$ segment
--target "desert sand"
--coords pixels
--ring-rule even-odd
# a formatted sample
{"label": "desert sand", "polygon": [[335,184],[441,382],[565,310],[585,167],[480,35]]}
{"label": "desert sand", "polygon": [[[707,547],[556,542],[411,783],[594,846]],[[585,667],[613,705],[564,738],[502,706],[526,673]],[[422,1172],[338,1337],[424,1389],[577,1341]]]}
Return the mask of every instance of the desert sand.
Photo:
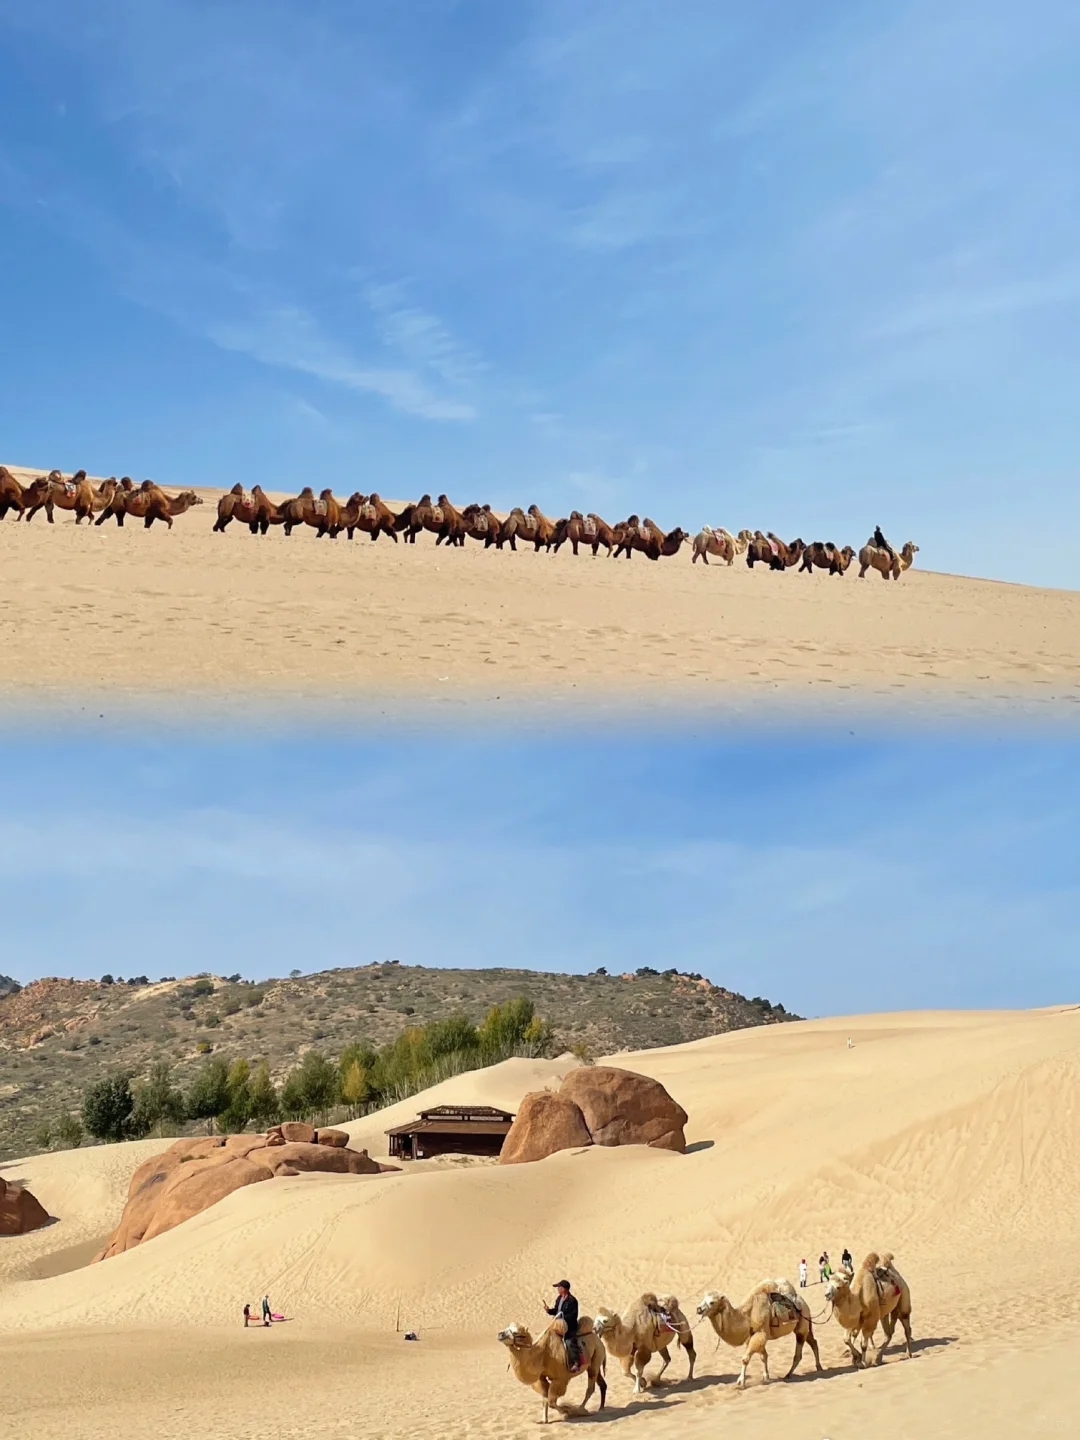
{"label": "desert sand", "polygon": [[[67,1269],[117,1221],[128,1174],[159,1142],[48,1155],[4,1166],[5,1178],[23,1177],[60,1221],[44,1231],[0,1244],[0,1359],[7,1381],[5,1408],[34,1437],[101,1440],[122,1431],[167,1437],[528,1436],[537,1432],[539,1400],[509,1375],[495,1331],[514,1320],[541,1326],[540,1301],[565,1271],[587,1310],[622,1305],[645,1288],[675,1291],[689,1311],[708,1287],[740,1296],[764,1276],[795,1275],[800,1257],[891,1248],[913,1291],[916,1354],[858,1374],[845,1364],[835,1321],[817,1326],[827,1374],[734,1391],[737,1351],[714,1351],[711,1331],[699,1329],[699,1379],[633,1397],[616,1361],[608,1362],[612,1432],[668,1440],[687,1435],[866,1437],[1062,1436],[1074,1432],[1080,1224],[1080,1008],[1022,1013],[932,1013],[807,1022],[743,1031],[678,1047],[611,1058],[660,1079],[690,1113],[686,1156],[638,1148],[565,1153],[531,1166],[441,1162],[386,1178],[303,1176],[245,1188],[189,1223],[103,1265]],[[509,1063],[455,1079],[402,1106],[348,1126],[355,1142],[385,1156],[384,1128],[425,1103],[453,1098],[515,1107],[525,1090],[556,1082],[573,1060]],[[244,1332],[239,1309],[267,1289],[289,1324]],[[774,1374],[787,1367],[790,1339],[772,1346]],[[815,1316],[827,1309],[820,1285],[806,1291]]]}
{"label": "desert sand", "polygon": [[781,573],[691,563],[690,550],[658,563],[558,553],[436,549],[430,534],[415,544],[317,539],[312,530],[254,538],[240,525],[212,534],[219,492],[203,491],[207,503],[176,520],[174,530],[75,526],[71,514],[0,523],[0,573],[6,600],[0,619],[0,686],[7,707],[141,699],[200,695],[234,709],[245,696],[274,704],[414,702],[445,707],[473,701],[493,706],[518,698],[543,704],[757,707],[765,696],[827,708],[856,699],[885,703],[893,718],[908,708],[1023,704],[1072,712],[1080,697],[1080,595],[913,570],[896,583],[870,576]]}

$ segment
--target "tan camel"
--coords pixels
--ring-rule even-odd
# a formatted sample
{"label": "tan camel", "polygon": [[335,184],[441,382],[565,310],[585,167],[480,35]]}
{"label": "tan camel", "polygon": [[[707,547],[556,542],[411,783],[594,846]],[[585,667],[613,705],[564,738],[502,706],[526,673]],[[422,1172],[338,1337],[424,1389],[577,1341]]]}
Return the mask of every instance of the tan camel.
{"label": "tan camel", "polygon": [[[565,1413],[583,1413],[595,1388],[600,1392],[600,1411],[605,1407],[607,1387],[604,1373],[606,1354],[603,1342],[594,1331],[591,1318],[582,1316],[578,1323],[579,1366],[571,1373],[567,1363],[564,1320],[556,1319],[534,1343],[527,1327],[514,1323],[498,1334],[497,1340],[508,1348],[511,1366],[518,1380],[536,1390],[544,1400],[544,1424],[548,1423],[550,1407]],[[571,1380],[581,1374],[587,1374],[588,1382],[584,1399],[578,1408],[560,1402]]]}
{"label": "tan camel", "polygon": [[76,525],[84,519],[89,521],[95,512],[105,509],[110,504],[117,487],[115,476],[103,482],[100,488],[95,488],[83,469],[77,472],[66,482],[60,472],[54,470],[45,477],[38,477],[24,492],[25,520],[30,521],[39,509],[45,508],[48,524],[54,524],[53,509],[57,508],[74,512]]}
{"label": "tan camel", "polygon": [[324,488],[316,499],[311,486],[305,486],[297,496],[282,503],[279,509],[285,534],[289,537],[296,526],[303,525],[315,528],[318,536],[334,533],[340,513],[340,504],[334,497],[331,488]]}
{"label": "tan camel", "polygon": [[353,538],[353,528],[368,533],[373,542],[379,539],[380,534],[385,534],[398,544],[397,527],[397,518],[394,513],[381,499],[377,492],[366,496],[361,496],[359,510],[354,527],[348,529],[348,538]]}
{"label": "tan camel", "polygon": [[[870,1252],[854,1275],[844,1269],[838,1270],[828,1283],[825,1293],[845,1334],[845,1341],[856,1367],[880,1364],[899,1319],[904,1330],[906,1354],[911,1358],[911,1294],[906,1282],[896,1269],[891,1252],[880,1255]],[[868,1362],[867,1356],[879,1323],[884,1331],[883,1343]],[[861,1345],[857,1350],[856,1343],[861,1336]]]}
{"label": "tan camel", "polygon": [[102,506],[100,516],[94,521],[95,526],[102,526],[111,515],[116,518],[118,525],[122,526],[127,500],[137,490],[130,476],[123,476],[108,502]]}
{"label": "tan camel", "polygon": [[444,493],[439,495],[436,507],[442,512],[443,520],[436,539],[436,547],[446,541],[450,546],[464,547],[467,529],[462,513],[455,508]]}
{"label": "tan camel", "polygon": [[609,1352],[620,1360],[624,1373],[629,1380],[634,1373],[634,1393],[641,1393],[649,1383],[644,1376],[644,1369],[654,1354],[660,1354],[663,1363],[652,1384],[658,1385],[671,1360],[669,1348],[676,1340],[687,1353],[689,1365],[688,1379],[693,1380],[696,1357],[692,1329],[675,1296],[658,1297],[649,1291],[627,1308],[625,1320],[616,1312],[601,1308],[596,1318],[594,1327]]}
{"label": "tan camel", "polygon": [[25,489],[7,467],[0,465],[0,519],[4,518],[9,510],[17,511],[20,518],[25,508]]}
{"label": "tan camel", "polygon": [[812,572],[815,567],[827,570],[830,574],[844,576],[855,554],[853,547],[847,545],[841,549],[831,542],[813,542],[804,549],[800,572]]}
{"label": "tan camel", "polygon": [[890,577],[897,580],[913,563],[915,554],[920,548],[909,540],[897,554],[891,556],[887,550],[868,541],[860,550],[858,556],[860,567],[859,578],[865,578],[868,569],[874,569],[887,581]]}
{"label": "tan camel", "polygon": [[593,512],[584,516],[575,509],[567,519],[558,521],[552,547],[556,553],[564,543],[569,542],[576,557],[580,543],[591,547],[593,556],[596,556],[601,545],[605,547],[610,558],[615,543],[611,526]]}
{"label": "tan camel", "polygon": [[714,529],[705,525],[693,541],[693,562],[702,559],[707,566],[709,554],[724,561],[730,568],[736,556],[745,553],[753,532],[743,529],[736,537],[722,527]]}
{"label": "tan camel", "polygon": [[731,1347],[745,1346],[737,1386],[743,1389],[750,1360],[759,1354],[763,1363],[765,1382],[770,1381],[766,1344],[793,1332],[796,1340],[794,1358],[785,1378],[790,1378],[798,1366],[806,1343],[810,1345],[818,1372],[823,1371],[809,1307],[796,1293],[789,1280],[765,1280],[755,1288],[741,1306],[736,1307],[724,1296],[716,1292],[707,1293],[698,1307],[697,1315],[709,1319],[718,1337]]}

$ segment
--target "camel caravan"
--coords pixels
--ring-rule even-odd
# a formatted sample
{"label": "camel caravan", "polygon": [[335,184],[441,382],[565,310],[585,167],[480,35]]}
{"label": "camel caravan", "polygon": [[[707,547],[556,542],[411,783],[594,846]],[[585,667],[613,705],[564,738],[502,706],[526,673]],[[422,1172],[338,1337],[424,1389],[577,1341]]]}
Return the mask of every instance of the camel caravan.
{"label": "camel caravan", "polygon": [[[764,1384],[770,1381],[768,1345],[790,1335],[794,1337],[794,1355],[784,1378],[791,1379],[809,1347],[817,1374],[824,1373],[813,1325],[834,1316],[843,1330],[845,1347],[855,1369],[880,1365],[898,1324],[903,1328],[906,1358],[911,1358],[911,1291],[889,1253],[870,1252],[857,1269],[839,1267],[826,1286],[823,1314],[814,1317],[805,1298],[784,1277],[761,1281],[739,1306],[718,1291],[708,1291],[696,1309],[693,1325],[674,1295],[642,1294],[621,1313],[601,1306],[594,1317],[579,1314],[573,1338],[564,1319],[558,1317],[534,1340],[526,1324],[514,1323],[495,1337],[509,1351],[509,1366],[517,1380],[535,1390],[542,1397],[544,1424],[554,1409],[566,1417],[583,1415],[594,1392],[599,1391],[599,1410],[605,1409],[607,1395],[606,1358],[615,1356],[635,1396],[663,1382],[675,1346],[687,1356],[686,1384],[694,1381],[696,1358],[694,1328],[707,1322],[720,1344],[742,1351],[736,1389],[745,1389],[750,1362],[760,1358]],[[563,1398],[572,1382],[581,1376],[588,1380],[583,1398],[576,1404]],[[644,1370],[657,1357],[662,1364],[650,1380]],[[877,1329],[883,1333],[879,1347],[873,1344]]]}
{"label": "camel caravan", "polygon": [[[852,546],[820,541],[807,544],[800,538],[787,542],[774,533],[705,526],[693,537],[679,526],[666,533],[653,519],[632,514],[614,525],[592,512],[572,511],[568,517],[552,520],[535,504],[499,516],[488,504],[472,503],[459,510],[444,493],[434,500],[429,493],[395,511],[376,493],[355,492],[346,500],[339,500],[328,486],[317,495],[306,485],[296,497],[274,502],[257,483],[248,492],[239,482],[219,498],[213,532],[222,533],[235,522],[262,537],[278,526],[287,538],[297,529],[313,529],[318,538],[354,537],[357,532],[414,545],[422,533],[434,534],[436,547],[463,548],[469,539],[491,548],[517,550],[519,544],[556,553],[568,543],[576,557],[583,545],[596,557],[602,548],[608,558],[630,558],[638,552],[653,561],[676,556],[689,541],[693,560],[709,565],[711,557],[730,567],[741,556],[751,570],[759,565],[772,572],[822,570],[831,576],[843,576],[858,555],[860,579],[873,569],[884,579],[898,579],[912,564],[919,547],[909,540],[898,552],[878,530],[857,553]],[[204,501],[192,489],[170,496],[153,482],[111,478],[95,486],[82,469],[68,479],[55,470],[24,485],[5,467],[0,466],[0,520],[10,511],[29,522],[43,508],[51,525],[55,509],[72,511],[77,525],[84,520],[100,527],[112,516],[120,527],[127,516],[143,520],[146,529],[159,520],[171,529],[173,519]]]}

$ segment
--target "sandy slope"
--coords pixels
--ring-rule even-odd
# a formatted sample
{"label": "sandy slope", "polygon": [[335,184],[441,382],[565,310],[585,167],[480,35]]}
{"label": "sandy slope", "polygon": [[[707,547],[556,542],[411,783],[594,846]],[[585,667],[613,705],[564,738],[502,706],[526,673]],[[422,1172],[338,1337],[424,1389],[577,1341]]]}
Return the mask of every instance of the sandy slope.
{"label": "sandy slope", "polygon": [[[1080,1009],[1014,1014],[920,1014],[768,1027],[623,1059],[662,1080],[689,1110],[691,1151],[685,1158],[642,1150],[578,1152],[529,1167],[449,1166],[380,1179],[304,1176],[246,1189],[177,1230],[103,1265],[30,1281],[17,1255],[41,1237],[6,1243],[0,1256],[0,1359],[15,1379],[14,1405],[36,1436],[106,1436],[121,1423],[157,1434],[336,1436],[518,1436],[534,1433],[535,1399],[509,1377],[493,1331],[513,1318],[537,1322],[539,1298],[564,1270],[573,1277],[586,1307],[621,1304],[644,1288],[671,1288],[691,1305],[711,1285],[740,1293],[765,1274],[794,1274],[800,1255],[893,1247],[915,1293],[916,1357],[861,1376],[843,1369],[836,1324],[819,1326],[827,1376],[737,1395],[730,1384],[736,1355],[703,1337],[700,1383],[649,1394],[636,1403],[613,1365],[612,1422],[633,1435],[704,1435],[729,1422],[751,1440],[784,1426],[808,1436],[1003,1436],[1071,1434],[1080,1290],[1080,1115]],[[58,1250],[117,1213],[115,1177],[140,1159],[135,1146],[27,1161],[13,1167],[74,1214],[46,1233]],[[512,1105],[527,1086],[555,1082],[566,1063],[522,1063],[446,1083],[433,1100],[456,1096]],[[237,1329],[238,1307],[265,1287],[293,1321],[268,1333]],[[374,1145],[393,1116],[354,1125],[355,1139]],[[407,1345],[393,1333],[399,1310],[401,1325],[420,1329],[420,1345]],[[815,1313],[825,1303],[817,1286],[807,1294]],[[774,1369],[791,1353],[779,1343]]]}
{"label": "sandy slope", "polygon": [[177,519],[174,530],[75,526],[71,517],[0,525],[0,579],[9,602],[0,610],[0,687],[26,705],[75,692],[102,696],[201,691],[234,704],[241,695],[374,702],[391,694],[445,705],[468,695],[492,703],[515,696],[610,703],[656,701],[661,682],[671,703],[734,706],[767,692],[826,707],[855,697],[889,699],[893,711],[910,704],[1009,701],[1074,704],[1080,696],[1080,595],[914,571],[898,583],[768,572],[691,564],[689,551],[664,562],[489,551],[437,552],[429,535],[415,545],[316,540],[313,531],[255,539],[235,526],[223,536],[211,533],[217,493],[206,492],[207,504]]}

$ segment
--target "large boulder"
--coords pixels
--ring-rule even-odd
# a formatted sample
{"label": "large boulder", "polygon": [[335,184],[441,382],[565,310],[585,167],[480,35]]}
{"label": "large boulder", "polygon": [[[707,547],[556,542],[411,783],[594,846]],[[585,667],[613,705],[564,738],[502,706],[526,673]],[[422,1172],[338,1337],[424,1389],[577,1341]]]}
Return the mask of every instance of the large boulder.
{"label": "large boulder", "polygon": [[527,1093],[504,1141],[500,1155],[500,1164],[524,1163],[539,1160],[559,1151],[592,1145],[592,1139],[581,1110],[575,1102],[562,1094],[548,1091]]}
{"label": "large boulder", "polygon": [[558,1092],[533,1092],[525,1096],[501,1150],[500,1163],[511,1164],[541,1159],[558,1151],[593,1144],[605,1146],[644,1145],[684,1152],[687,1115],[658,1081],[617,1067],[582,1066],[567,1073]]}
{"label": "large boulder", "polygon": [[[316,1172],[373,1176],[387,1169],[371,1159],[366,1150],[356,1151],[345,1145],[315,1143],[313,1127],[289,1124],[264,1134],[183,1138],[161,1154],[143,1163],[132,1176],[126,1204],[118,1227],[97,1260],[109,1258],[177,1226],[238,1189],[282,1176]],[[287,1135],[298,1131],[312,1139],[290,1140]]]}
{"label": "large boulder", "polygon": [[348,1147],[350,1137],[346,1131],[330,1128],[319,1128],[316,1138],[318,1144],[338,1148]]}
{"label": "large boulder", "polygon": [[293,1143],[312,1144],[316,1142],[317,1133],[314,1127],[304,1122],[297,1122],[285,1122],[277,1127],[286,1143]]}
{"label": "large boulder", "polygon": [[569,1072],[563,1081],[560,1094],[579,1106],[594,1143],[605,1146],[641,1144],[683,1152],[686,1147],[684,1128],[689,1117],[658,1081],[631,1071],[605,1066],[581,1066]]}
{"label": "large boulder", "polygon": [[0,1178],[0,1236],[15,1236],[25,1234],[45,1226],[50,1220],[49,1214],[30,1191]]}

